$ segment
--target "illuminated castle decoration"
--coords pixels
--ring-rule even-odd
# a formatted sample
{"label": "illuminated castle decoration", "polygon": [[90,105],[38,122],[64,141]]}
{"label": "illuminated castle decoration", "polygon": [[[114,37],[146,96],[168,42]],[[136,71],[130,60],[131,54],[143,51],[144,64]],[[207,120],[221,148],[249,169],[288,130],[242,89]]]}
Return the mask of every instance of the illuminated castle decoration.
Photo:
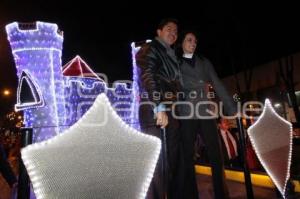
{"label": "illuminated castle decoration", "polygon": [[140,46],[145,43],[151,42],[151,40],[145,40],[147,41],[138,42],[134,42],[131,44],[132,52],[133,71],[132,93],[133,97],[132,105],[131,110],[132,110],[131,115],[131,122],[130,122],[134,128],[139,130],[140,128],[139,120],[139,116],[138,112],[140,100],[140,95],[138,85],[140,80],[139,79],[140,75],[140,71],[136,63],[135,54],[140,50]]}
{"label": "illuminated castle decoration", "polygon": [[18,96],[17,100],[17,104],[15,106],[17,110],[20,109],[24,109],[28,107],[29,108],[33,106],[37,107],[41,107],[44,106],[45,102],[44,101],[44,97],[43,99],[40,93],[42,93],[41,92],[38,85],[33,82],[33,78],[25,71],[24,70],[20,76],[19,87],[19,88],[17,91],[17,96]]}
{"label": "illuminated castle decoration", "polygon": [[[19,24],[15,22],[6,26],[6,30],[15,62],[19,80],[18,97],[15,109],[24,111],[24,120],[25,126],[34,128],[34,140],[36,141],[46,139],[57,134],[63,129],[59,128],[65,124],[65,115],[64,96],[63,77],[61,71],[61,61],[63,36],[56,24],[38,22],[33,24]],[[29,96],[33,96],[32,101],[28,100],[23,101],[26,94]],[[31,89],[26,90],[29,86]]]}
{"label": "illuminated castle decoration", "polygon": [[64,65],[62,70],[63,76],[67,76],[84,77],[88,77],[100,80],[100,81],[104,81],[103,80],[99,78],[97,74],[90,68],[86,62],[82,60],[80,56],[77,55],[77,56],[66,64]]}
{"label": "illuminated castle decoration", "polygon": [[76,122],[91,106],[100,93],[105,93],[108,97],[112,105],[124,121],[135,128],[138,127],[138,118],[131,118],[135,116],[132,109],[133,105],[132,88],[127,88],[127,84],[123,83],[114,83],[113,88],[109,88],[106,82],[102,79],[78,56],[66,64],[62,70],[61,62],[63,35],[58,32],[58,28],[56,24],[37,22],[33,24],[19,24],[15,22],[6,26],[6,29],[17,69],[17,74],[19,78],[18,97],[15,109],[24,111],[24,123],[26,127],[32,127],[34,131],[33,136],[33,142],[45,140],[61,132]]}
{"label": "illuminated castle decoration", "polygon": [[131,119],[130,118],[131,114],[132,96],[132,89],[128,88],[126,84],[120,83],[115,84],[113,88],[109,88],[104,80],[100,79],[98,75],[90,68],[86,62],[82,60],[79,56],[77,56],[69,62],[63,67],[63,71],[65,86],[65,101],[67,114],[66,125],[70,126],[76,122],[93,104],[97,96],[101,93],[105,93],[118,114],[126,123],[131,124]]}

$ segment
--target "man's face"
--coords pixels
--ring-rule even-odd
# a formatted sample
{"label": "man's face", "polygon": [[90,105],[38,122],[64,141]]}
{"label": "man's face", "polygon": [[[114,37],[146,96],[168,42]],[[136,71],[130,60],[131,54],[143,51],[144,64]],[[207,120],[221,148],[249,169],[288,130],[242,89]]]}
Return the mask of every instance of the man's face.
{"label": "man's face", "polygon": [[220,123],[219,124],[220,129],[225,130],[225,131],[229,129],[229,121],[226,119],[221,119]]}
{"label": "man's face", "polygon": [[171,22],[167,23],[162,29],[158,29],[157,32],[159,38],[160,38],[169,45],[172,46],[170,45],[174,44],[177,39],[177,25],[175,23]]}

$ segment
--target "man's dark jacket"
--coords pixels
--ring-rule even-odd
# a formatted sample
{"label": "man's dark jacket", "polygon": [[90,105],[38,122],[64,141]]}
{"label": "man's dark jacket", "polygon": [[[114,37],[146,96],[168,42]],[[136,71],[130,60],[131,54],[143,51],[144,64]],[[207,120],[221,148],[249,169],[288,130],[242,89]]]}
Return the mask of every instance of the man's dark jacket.
{"label": "man's dark jacket", "polygon": [[[142,102],[153,102],[156,106],[150,106],[144,105],[140,106],[140,114],[142,114],[141,122],[150,124],[154,122],[153,115],[153,108],[163,102],[172,100],[176,100],[176,95],[177,91],[180,91],[180,84],[179,77],[180,79],[179,65],[176,56],[172,56],[162,44],[158,40],[154,39],[152,42],[144,44],[141,48],[136,55],[136,63],[139,68],[140,72],[140,80],[138,83],[141,101]],[[170,93],[173,93],[172,98],[170,94]]]}

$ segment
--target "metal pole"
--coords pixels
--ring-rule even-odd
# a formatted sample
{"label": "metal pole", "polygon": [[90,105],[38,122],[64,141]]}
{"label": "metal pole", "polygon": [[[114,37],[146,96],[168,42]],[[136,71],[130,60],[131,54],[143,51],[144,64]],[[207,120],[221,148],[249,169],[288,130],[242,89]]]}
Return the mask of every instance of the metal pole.
{"label": "metal pole", "polygon": [[167,199],[168,197],[168,165],[167,147],[166,130],[165,128],[161,128],[161,132],[162,150],[162,160],[163,178],[163,188],[164,198]]}
{"label": "metal pole", "polygon": [[[19,165],[19,170],[18,189],[18,199],[29,199],[30,197],[30,180],[25,167],[22,160],[20,158]],[[22,148],[32,143],[32,139],[33,129],[31,128],[21,128],[21,146]]]}
{"label": "metal pole", "polygon": [[239,138],[240,142],[241,156],[243,164],[243,167],[245,182],[247,197],[247,199],[252,199],[254,198],[252,186],[251,177],[247,162],[246,155],[246,145],[244,129],[242,124],[242,120],[239,116],[237,119],[237,123],[239,132]]}

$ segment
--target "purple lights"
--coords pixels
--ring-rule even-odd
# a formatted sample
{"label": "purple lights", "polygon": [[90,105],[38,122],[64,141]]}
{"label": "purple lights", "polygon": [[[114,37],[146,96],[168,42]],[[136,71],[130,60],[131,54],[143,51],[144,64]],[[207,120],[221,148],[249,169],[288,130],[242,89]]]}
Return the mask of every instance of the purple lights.
{"label": "purple lights", "polygon": [[6,27],[6,31],[8,35],[8,39],[10,43],[13,53],[15,52],[32,49],[33,50],[51,49],[61,52],[63,39],[62,32],[59,32],[57,25],[52,23],[46,23],[37,21],[39,22],[33,23],[19,23],[15,22],[7,25]]}
{"label": "purple lights", "polygon": [[70,126],[76,122],[92,105],[99,94],[104,93],[106,94],[119,116],[127,123],[130,124],[130,120],[132,99],[132,89],[128,89],[124,83],[117,83],[111,88],[107,87],[107,83],[103,80],[99,78],[83,60],[78,56],[77,56],[63,67],[65,90],[65,105],[67,112],[68,117],[66,120],[66,125]]}
{"label": "purple lights", "polygon": [[[13,23],[6,26],[6,29],[17,69],[17,74],[19,78],[24,70],[32,80],[38,86],[37,90],[41,91],[40,96],[44,101],[45,106],[40,107],[32,106],[33,107],[27,106],[24,110],[25,125],[34,128],[34,141],[38,141],[46,139],[57,134],[62,130],[58,127],[63,125],[65,116],[64,95],[63,78],[61,71],[61,54],[63,38],[58,32],[58,29],[56,24],[38,22],[35,24],[23,24]],[[19,95],[23,91],[18,91]]]}
{"label": "purple lights", "polygon": [[[139,69],[136,64],[135,54],[139,51],[140,47],[136,45],[137,44],[133,42],[131,45],[132,51],[133,72],[133,74],[132,91],[133,101],[132,99],[131,112],[131,117],[130,115],[131,120],[130,122],[134,128],[140,130],[139,117],[138,113],[140,98],[138,97],[140,97],[138,85],[140,73]],[[145,42],[147,43],[151,41],[152,40],[146,40]]]}
{"label": "purple lights", "polygon": [[[33,142],[38,142],[53,137],[72,125],[90,108],[99,94],[104,93],[107,95],[113,107],[121,118],[128,124],[134,128],[139,129],[139,125],[137,115],[138,96],[137,83],[137,68],[135,64],[134,54],[137,50],[132,44],[133,50],[133,71],[134,69],[133,83],[129,81],[114,83],[112,88],[108,88],[107,78],[102,79],[78,56],[62,67],[61,60],[63,36],[59,32],[56,24],[38,22],[31,24],[21,24],[14,22],[6,26],[7,35],[10,43],[16,66],[19,80],[19,85],[17,93],[18,97],[16,106],[16,110],[24,110],[24,123],[26,127],[31,127],[34,129]],[[31,98],[24,100],[27,96],[31,96]],[[29,89],[23,89],[27,86]],[[128,89],[128,82],[130,85]]]}

